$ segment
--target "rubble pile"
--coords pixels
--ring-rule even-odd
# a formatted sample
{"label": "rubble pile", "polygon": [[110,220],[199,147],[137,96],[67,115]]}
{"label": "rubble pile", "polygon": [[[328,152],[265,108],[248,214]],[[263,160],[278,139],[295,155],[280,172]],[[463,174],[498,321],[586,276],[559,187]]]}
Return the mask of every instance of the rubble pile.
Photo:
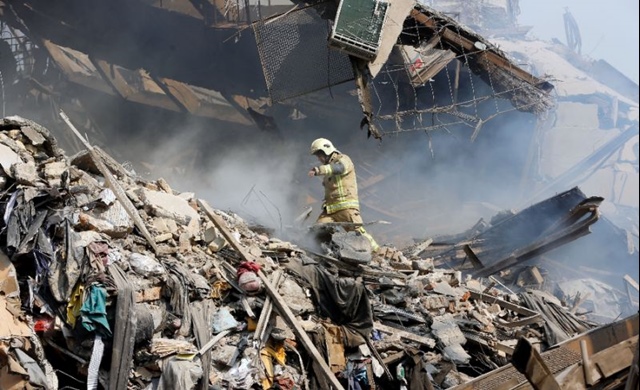
{"label": "rubble pile", "polygon": [[[13,116],[0,121],[0,169],[2,215],[0,266],[0,389],[61,388],[152,389],[330,389],[427,389],[455,387],[509,363],[519,340],[523,338],[540,351],[596,327],[543,289],[525,289],[533,284],[522,282],[517,294],[494,278],[473,278],[425,256],[429,241],[406,249],[384,248],[369,261],[344,261],[329,249],[322,254],[254,230],[237,214],[214,209],[193,193],[177,192],[165,180],[145,181],[95,147],[68,158],[45,128],[31,121]],[[529,270],[529,277],[535,281],[539,273]]]}

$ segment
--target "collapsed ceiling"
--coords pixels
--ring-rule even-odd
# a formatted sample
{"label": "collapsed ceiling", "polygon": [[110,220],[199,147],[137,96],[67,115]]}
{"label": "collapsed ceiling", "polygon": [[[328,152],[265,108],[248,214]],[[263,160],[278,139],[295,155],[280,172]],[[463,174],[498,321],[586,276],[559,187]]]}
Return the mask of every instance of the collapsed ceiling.
{"label": "collapsed ceiling", "polygon": [[[316,205],[313,193],[299,179],[276,181],[274,187],[292,187],[297,198],[276,204],[253,182],[243,199],[243,179],[290,172],[268,163],[288,158],[292,151],[272,146],[284,140],[314,138],[329,126],[358,162],[361,203],[369,224],[391,219],[392,225],[371,226],[381,240],[417,241],[400,252],[389,247],[373,267],[351,267],[324,255],[308,252],[346,281],[355,271],[376,288],[375,319],[403,326],[418,321],[417,334],[375,322],[376,332],[385,333],[371,352],[383,350],[390,355],[374,359],[392,367],[422,349],[443,351],[427,370],[437,386],[467,388],[537,384],[530,370],[547,372],[537,385],[542,388],[564,369],[563,381],[620,383],[628,369],[634,339],[637,347],[637,315],[615,322],[619,316],[637,310],[638,184],[638,86],[603,61],[590,61],[578,56],[579,34],[574,23],[569,46],[524,40],[528,28],[517,25],[517,1],[431,1],[428,6],[405,1],[267,2],[221,0],[203,1],[1,0],[0,4],[3,38],[0,42],[3,112],[22,112],[56,130],[64,110],[93,143],[108,146],[140,143],[145,148],[133,158],[144,160],[158,148],[161,164],[178,169],[186,156],[192,169],[178,171],[206,189],[211,166],[230,173],[231,179],[218,187],[246,205],[251,199],[270,206],[283,234],[282,203]],[[112,237],[116,249],[93,242],[86,247],[93,268],[101,251],[128,255],[105,271],[117,284],[107,292],[132,299],[118,300],[116,334],[133,332],[131,306],[136,302],[170,303],[172,314],[165,327],[190,335],[189,306],[194,305],[193,331],[198,347],[169,338],[152,338],[151,352],[200,354],[208,364],[212,345],[232,332],[229,357],[216,348],[215,357],[235,368],[248,341],[229,327],[210,340],[205,303],[224,296],[217,288],[227,283],[236,289],[238,313],[253,311],[234,275],[258,252],[262,261],[295,262],[302,252],[287,242],[268,239],[269,228],[250,226],[234,214],[211,209],[192,193],[178,193],[163,179],[147,182],[97,148],[68,161],[42,127],[15,117],[3,120],[4,167],[20,186],[14,193],[7,190],[8,242],[12,257],[3,260],[30,292],[35,290],[31,272],[64,310],[72,297],[74,263],[85,260],[68,249],[68,262],[51,271],[22,259],[42,261],[43,247],[53,259],[54,250],[41,226],[57,226],[63,232],[50,237],[72,247],[72,227],[51,208],[68,213],[67,195],[78,203],[78,226],[88,235],[98,231]],[[486,199],[525,209],[498,213],[489,223],[482,220],[458,237],[434,234],[454,230],[456,216],[470,210],[499,211]],[[125,352],[132,337],[114,337],[119,343],[113,351],[110,389],[125,386],[134,356]],[[130,208],[122,226],[107,224],[109,195],[100,176],[129,186],[114,195]],[[258,301],[267,318],[274,300],[307,351],[315,350],[276,290]],[[520,336],[557,348],[524,357],[524,368],[506,360],[528,348],[510,343]],[[182,150],[163,149],[156,140],[167,133],[189,140]],[[385,140],[385,154],[364,146],[362,133],[350,131],[359,125],[373,138]],[[427,293],[405,310],[392,306],[408,298],[416,281]],[[58,318],[41,296],[25,301],[43,317]],[[426,133],[428,148],[413,141],[396,142],[398,134]],[[238,170],[224,164],[230,150],[250,149],[231,163],[247,160]],[[159,375],[137,367],[133,375],[140,387]],[[582,370],[581,352],[602,375],[594,378]],[[247,158],[253,144],[269,150],[266,159]],[[82,345],[84,357],[71,357],[84,367],[95,355]],[[564,305],[542,290],[556,283]],[[582,319],[587,315],[609,325],[572,337],[596,326]],[[344,357],[341,343],[333,343],[329,359]],[[71,150],[87,147],[63,132]],[[336,380],[329,368],[315,372],[321,378]],[[219,166],[203,163],[209,155],[220,155]],[[67,352],[49,338],[47,351]],[[270,333],[259,320],[255,337]],[[524,293],[513,304],[513,292],[503,282]],[[394,353],[401,339],[414,345]],[[29,334],[28,325],[19,322],[20,337]],[[482,192],[489,188],[503,196],[494,199]],[[434,335],[421,333],[428,318]],[[193,127],[209,131],[190,138]],[[45,319],[38,326],[62,327]],[[277,140],[270,145],[257,133]],[[6,310],[19,312],[12,300]],[[97,370],[86,375],[98,382]],[[224,217],[233,234],[219,222]],[[149,257],[135,255],[153,249]],[[223,134],[211,142],[210,133]],[[168,274],[168,282],[155,277]]]}
{"label": "collapsed ceiling", "polygon": [[[128,101],[162,109],[210,118],[242,126],[256,125],[267,129],[283,122],[281,117],[274,123],[272,117],[278,110],[277,103],[294,104],[293,98],[355,79],[366,121],[378,139],[386,129],[377,127],[390,118],[399,123],[408,117],[425,114],[452,117],[479,125],[489,117],[499,115],[501,111],[485,115],[478,113],[478,107],[485,99],[508,98],[517,110],[542,113],[552,107],[551,84],[535,77],[519,67],[494,45],[453,19],[428,7],[405,2],[400,13],[391,13],[378,27],[381,34],[377,55],[367,61],[351,55],[348,44],[337,50],[327,47],[328,22],[336,18],[336,4],[329,2],[283,5],[260,5],[221,2],[203,3],[197,9],[190,1],[160,2],[111,2],[97,1],[42,1],[2,2],[3,27],[11,45],[7,67],[19,69],[5,85],[22,84],[21,95],[33,88],[64,105],[62,95],[70,95],[68,82]],[[471,73],[464,79],[460,65],[454,66],[456,92],[438,95],[434,101],[416,102],[409,109],[404,97],[393,97],[383,91],[384,75],[401,67],[409,70],[401,78],[395,77],[396,88],[409,86],[419,93],[431,88],[425,85],[454,60]],[[422,57],[418,77],[409,82],[407,76],[417,71],[415,65],[396,60],[401,51],[406,56],[405,48]],[[491,87],[487,93],[475,87],[472,74]],[[356,13],[352,25],[367,17]],[[458,90],[474,90],[458,97]],[[399,107],[389,113],[387,105]],[[453,99],[447,102],[446,95],[453,95]],[[304,115],[313,116],[308,110]]]}

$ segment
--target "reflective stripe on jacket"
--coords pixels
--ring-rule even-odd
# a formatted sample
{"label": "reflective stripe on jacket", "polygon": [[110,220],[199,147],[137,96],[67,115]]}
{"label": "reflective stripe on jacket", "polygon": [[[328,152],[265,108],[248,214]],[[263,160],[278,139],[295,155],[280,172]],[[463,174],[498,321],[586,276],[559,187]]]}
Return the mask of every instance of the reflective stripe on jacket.
{"label": "reflective stripe on jacket", "polygon": [[319,167],[320,174],[324,175],[323,184],[325,191],[324,206],[328,215],[341,210],[350,209],[354,209],[359,210],[359,206],[357,186],[355,168],[350,158],[346,155],[336,152],[332,154],[328,164]]}

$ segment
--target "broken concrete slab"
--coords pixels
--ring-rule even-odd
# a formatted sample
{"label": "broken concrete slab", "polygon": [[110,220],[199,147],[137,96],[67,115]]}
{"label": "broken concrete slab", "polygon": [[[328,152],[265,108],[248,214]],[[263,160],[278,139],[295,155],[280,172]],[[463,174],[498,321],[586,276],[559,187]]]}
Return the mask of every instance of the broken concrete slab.
{"label": "broken concrete slab", "polygon": [[[151,214],[157,217],[161,217],[171,219],[182,225],[186,226],[192,221],[200,221],[197,211],[190,206],[187,201],[180,197],[162,192],[149,190],[141,187],[136,193],[142,201],[150,210]],[[197,226],[199,227],[199,222]]]}

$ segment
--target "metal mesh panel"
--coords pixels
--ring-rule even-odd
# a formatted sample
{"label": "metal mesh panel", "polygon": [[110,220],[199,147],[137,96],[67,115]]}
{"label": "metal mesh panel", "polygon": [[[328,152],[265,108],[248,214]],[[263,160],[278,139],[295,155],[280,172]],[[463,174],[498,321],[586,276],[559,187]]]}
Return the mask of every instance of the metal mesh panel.
{"label": "metal mesh panel", "polygon": [[330,32],[329,22],[321,18],[320,13],[335,12],[335,4],[325,2],[255,23],[254,28],[258,50],[262,65],[266,83],[272,102],[277,102],[332,86],[354,78],[350,60],[347,54],[328,48],[327,39]]}
{"label": "metal mesh panel", "polygon": [[[510,366],[496,375],[489,375],[472,382],[471,388],[481,390],[490,390],[499,388],[506,383],[512,384],[513,383],[521,384],[527,381],[526,377],[517,371],[514,366]],[[566,347],[560,347],[544,352],[541,356],[543,360],[550,370],[554,375],[574,364],[581,361],[581,356],[576,352]]]}

